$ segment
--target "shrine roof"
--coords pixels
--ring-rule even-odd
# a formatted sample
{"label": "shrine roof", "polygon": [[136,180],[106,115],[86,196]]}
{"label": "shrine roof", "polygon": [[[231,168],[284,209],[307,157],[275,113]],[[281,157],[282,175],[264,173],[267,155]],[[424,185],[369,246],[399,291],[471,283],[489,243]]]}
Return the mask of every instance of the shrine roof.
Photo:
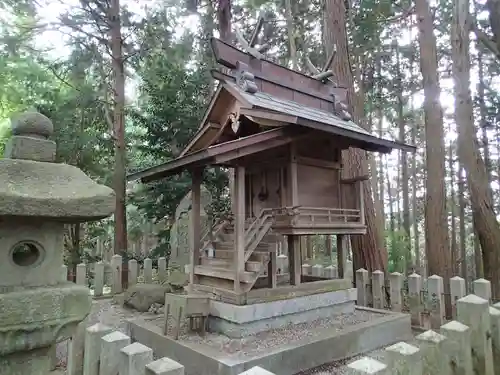
{"label": "shrine roof", "polygon": [[[213,164],[219,164],[285,144],[306,134],[312,134],[317,137],[328,136],[336,137],[348,147],[354,147],[369,151],[388,153],[395,149],[412,152],[417,148],[413,146],[375,136],[351,120],[351,115],[347,112],[345,102],[347,90],[336,86],[332,82],[318,79],[287,68],[261,58],[257,58],[217,39],[212,39],[212,46],[217,62],[231,70],[229,74],[212,70],[212,74],[219,82],[197,132],[181,153],[178,158],[160,165],[129,175],[128,180],[150,181],[173,174],[188,168]],[[260,126],[260,133],[250,135],[240,134],[238,130],[240,120],[247,119]]]}

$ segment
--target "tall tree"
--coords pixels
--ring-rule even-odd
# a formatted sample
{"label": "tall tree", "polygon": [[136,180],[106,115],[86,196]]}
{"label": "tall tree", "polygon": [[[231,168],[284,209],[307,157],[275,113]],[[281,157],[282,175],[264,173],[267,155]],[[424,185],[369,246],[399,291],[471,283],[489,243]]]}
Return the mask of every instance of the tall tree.
{"label": "tall tree", "polygon": [[[326,0],[324,11],[324,39],[327,53],[331,55],[336,47],[336,56],[332,64],[331,68],[339,85],[348,89],[348,103],[352,111],[354,121],[363,124],[364,107],[363,98],[356,95],[348,47],[346,13],[345,0]],[[376,220],[370,181],[364,181],[362,185],[365,199],[365,216],[367,227],[367,234],[363,236],[352,236],[351,240],[353,252],[354,265],[358,268],[363,267],[371,271],[378,269],[385,271],[387,263],[387,252],[380,241],[381,237],[377,233],[382,229],[378,227],[379,220]],[[356,176],[368,174],[368,161],[366,152],[356,149],[350,149],[344,153],[345,170],[351,176]]]}
{"label": "tall tree", "polygon": [[114,250],[115,254],[128,250],[127,241],[126,189],[126,154],[125,131],[125,118],[124,114],[125,106],[125,67],[123,49],[123,41],[121,28],[120,5],[120,0],[109,0],[108,16],[110,40],[113,77],[113,95],[114,99],[113,120],[113,124],[115,144],[115,160],[113,185],[116,197],[115,219]]}
{"label": "tall tree", "polygon": [[[404,235],[406,239],[405,243],[406,247],[405,251],[406,269],[410,270],[412,266],[412,262],[410,236],[410,226],[409,189],[409,170],[407,153],[403,151],[400,151],[400,160],[401,174],[400,185],[402,193],[403,212],[402,214]],[[397,117],[399,132],[399,140],[402,142],[406,142],[406,122],[404,110],[405,102],[403,94],[403,76],[400,59],[401,59],[398,42],[394,41],[396,60],[396,85],[397,107]]]}
{"label": "tall tree", "polygon": [[443,122],[443,113],[440,101],[440,89],[438,73],[438,61],[434,31],[433,19],[428,0],[415,0],[415,6],[418,19],[420,54],[420,68],[423,79],[425,124],[426,154],[426,168],[427,172],[426,187],[425,221],[426,243],[426,256],[428,264],[428,271],[430,275],[436,274],[442,276],[445,280],[445,286],[449,286],[447,281],[452,275],[451,255],[449,246],[448,225],[446,206],[445,177],[445,152]]}
{"label": "tall tree", "polygon": [[[452,48],[453,72],[456,102],[455,107],[455,120],[458,126],[458,154],[466,172],[467,182],[470,194],[474,227],[481,245],[483,259],[484,275],[491,281],[493,298],[497,300],[500,296],[500,227],[496,218],[492,192],[488,182],[488,176],[487,169],[481,154],[474,124],[473,105],[470,90],[469,31],[471,30],[468,0],[457,0],[454,4],[454,9],[452,29]],[[492,27],[495,33],[495,26],[493,22]]]}

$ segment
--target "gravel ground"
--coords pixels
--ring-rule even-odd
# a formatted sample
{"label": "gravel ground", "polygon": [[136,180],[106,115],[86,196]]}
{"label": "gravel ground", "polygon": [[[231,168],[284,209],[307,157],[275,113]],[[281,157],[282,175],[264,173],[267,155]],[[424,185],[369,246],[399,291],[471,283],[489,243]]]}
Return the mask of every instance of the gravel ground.
{"label": "gravel ground", "polygon": [[[380,318],[381,314],[365,311],[356,310],[354,314],[345,314],[337,316],[333,318],[321,319],[305,323],[294,325],[288,325],[278,329],[274,329],[241,339],[231,339],[224,335],[213,333],[207,333],[203,338],[197,334],[188,334],[185,329],[180,332],[179,340],[182,341],[206,345],[224,352],[229,356],[238,358],[258,355],[265,351],[277,346],[291,343],[306,338],[313,338],[323,333],[325,329],[333,329],[340,331],[346,327],[368,321],[374,319]],[[162,317],[151,321],[162,328],[164,326]],[[173,324],[169,324],[171,328]]]}
{"label": "gravel ground", "polygon": [[[332,362],[297,374],[295,375],[344,375],[347,371],[347,365],[355,361],[364,357],[369,357],[377,360],[385,364],[385,348],[381,348],[361,355],[350,358]],[[418,346],[416,339],[411,341],[407,341],[407,343],[413,345]]]}
{"label": "gravel ground", "polygon": [[[207,333],[204,338],[194,334],[187,334],[184,330],[178,339],[185,341],[208,345],[219,349],[231,356],[241,357],[256,355],[275,346],[318,335],[326,328],[333,328],[339,331],[346,327],[379,318],[380,314],[363,311],[357,311],[353,314],[347,314],[328,319],[323,319],[296,325],[291,325],[278,329],[271,330],[245,339],[231,339],[225,336],[211,333]],[[101,323],[127,334],[127,327],[126,320],[151,314],[141,313],[126,309],[117,304],[113,304],[111,299],[101,299],[93,302],[88,324],[90,326],[97,323]],[[372,352],[359,356],[329,363],[295,375],[343,375],[346,371],[346,365],[359,358],[366,356],[383,361],[384,357],[384,349],[379,349]],[[66,365],[68,343],[64,342],[57,345],[58,367],[64,369]],[[164,320],[160,317],[152,321],[162,326]]]}

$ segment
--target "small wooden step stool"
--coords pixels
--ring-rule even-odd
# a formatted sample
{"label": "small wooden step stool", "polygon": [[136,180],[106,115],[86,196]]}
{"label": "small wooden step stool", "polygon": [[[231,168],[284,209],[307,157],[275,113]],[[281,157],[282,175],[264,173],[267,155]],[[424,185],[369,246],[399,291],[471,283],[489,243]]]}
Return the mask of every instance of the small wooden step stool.
{"label": "small wooden step stool", "polygon": [[173,335],[175,340],[178,339],[182,323],[187,318],[189,318],[189,327],[190,331],[198,331],[202,336],[205,335],[207,320],[209,313],[209,299],[207,296],[196,294],[178,294],[166,293],[165,298],[164,335],[167,335],[169,327],[169,317],[171,314],[175,322]]}

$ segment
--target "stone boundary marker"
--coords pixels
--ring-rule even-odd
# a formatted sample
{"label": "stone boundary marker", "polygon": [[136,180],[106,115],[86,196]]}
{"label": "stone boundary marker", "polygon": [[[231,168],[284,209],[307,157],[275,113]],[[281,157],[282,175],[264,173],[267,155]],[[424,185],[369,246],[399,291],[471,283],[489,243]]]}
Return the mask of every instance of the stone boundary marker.
{"label": "stone boundary marker", "polygon": [[[84,286],[88,286],[87,271],[91,269],[94,277],[93,284],[93,296],[98,298],[105,295],[105,285],[111,288],[110,294],[115,295],[123,292],[122,265],[123,256],[117,255],[112,255],[110,264],[102,261],[91,264],[82,263],[77,265],[76,270],[76,284]],[[140,282],[148,284],[158,283],[162,283],[166,281],[168,276],[167,267],[167,262],[165,256],[158,258],[158,268],[153,270],[153,261],[149,258],[144,259],[142,270],[137,261],[133,259],[128,261],[128,266],[127,279],[129,287]],[[67,266],[63,265],[61,271],[61,279],[68,282],[68,270]]]}
{"label": "stone boundary marker", "polygon": [[[445,304],[444,281],[441,276],[435,275],[425,278],[415,273],[409,275],[405,280],[405,276],[398,272],[391,273],[386,281],[383,271],[373,271],[371,275],[364,269],[358,269],[355,274],[357,293],[357,305],[382,309],[386,309],[398,312],[405,310],[411,314],[412,326],[418,327],[438,329],[446,323],[445,314]],[[466,295],[466,282],[463,278],[456,276],[449,279],[449,288],[453,319],[457,319],[457,301]],[[482,298],[491,303],[491,282],[482,278],[472,282],[472,292],[477,296]],[[387,301],[386,295],[390,295],[390,302]]]}
{"label": "stone boundary marker", "polygon": [[[68,367],[68,375],[184,375],[185,369],[183,365],[169,358],[165,357],[155,360],[153,350],[146,346],[137,342],[131,343],[130,337],[118,331],[114,331],[108,326],[99,323],[87,328],[81,337],[74,337],[70,345],[70,353],[74,356],[84,359],[76,366]],[[257,366],[240,374],[241,375],[275,375],[272,373]]]}
{"label": "stone boundary marker", "polygon": [[[105,295],[105,286],[110,286],[110,295],[119,294],[123,292],[122,265],[123,258],[119,255],[112,255],[110,263],[101,261],[96,263],[87,264],[83,263],[77,265],[75,281],[77,285],[88,286],[87,272],[91,271],[94,277],[93,284],[93,296],[98,298]],[[127,283],[129,287],[140,282],[148,284],[157,283],[162,283],[167,280],[168,273],[167,266],[167,262],[165,256],[158,258],[158,265],[157,269],[153,269],[153,261],[149,258],[144,259],[142,270],[136,259],[129,260],[127,266]],[[332,265],[325,267],[322,265],[310,265],[306,263],[302,265],[302,271],[303,275],[332,279],[338,279],[338,271],[336,266]],[[288,257],[282,254],[277,257],[277,267],[280,275],[288,274]],[[352,279],[352,262],[346,261],[346,278]],[[61,276],[64,281],[68,281],[68,270],[67,266],[62,266],[61,272]]]}
{"label": "stone boundary marker", "polygon": [[347,365],[347,374],[355,375],[381,374],[385,375],[394,374],[424,375],[450,375],[454,374],[469,375],[477,374],[486,375],[500,374],[500,305],[490,306],[488,300],[472,294],[456,300],[456,319],[440,326],[439,331],[429,330],[416,337],[417,345],[411,345],[404,342],[400,342],[385,349],[385,363],[366,356]]}

